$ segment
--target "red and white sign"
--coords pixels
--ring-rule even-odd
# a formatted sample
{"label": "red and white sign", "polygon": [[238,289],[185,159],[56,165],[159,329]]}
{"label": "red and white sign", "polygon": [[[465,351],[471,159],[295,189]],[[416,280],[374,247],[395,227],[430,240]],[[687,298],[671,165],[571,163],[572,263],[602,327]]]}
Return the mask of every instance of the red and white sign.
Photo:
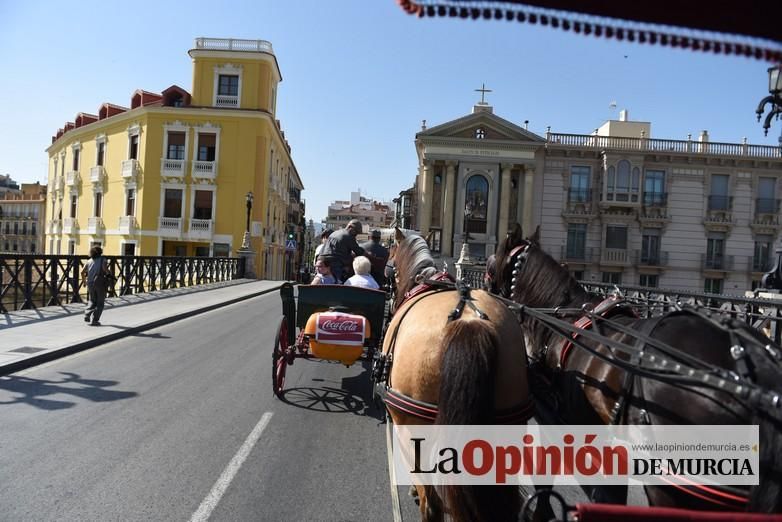
{"label": "red and white sign", "polygon": [[363,345],[366,329],[366,320],[363,316],[347,314],[335,312],[318,313],[316,333],[315,337],[317,342],[340,345]]}

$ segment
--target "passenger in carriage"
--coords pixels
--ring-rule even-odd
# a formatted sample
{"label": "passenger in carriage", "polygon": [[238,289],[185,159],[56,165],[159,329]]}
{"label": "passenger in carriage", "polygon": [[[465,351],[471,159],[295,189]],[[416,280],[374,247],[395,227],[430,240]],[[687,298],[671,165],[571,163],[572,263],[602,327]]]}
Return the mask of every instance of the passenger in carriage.
{"label": "passenger in carriage", "polygon": [[353,256],[362,256],[366,255],[365,250],[359,246],[356,240],[356,236],[362,232],[362,225],[360,221],[354,219],[349,221],[345,228],[338,230],[331,234],[320,253],[319,259],[325,258],[329,260],[332,272],[337,281],[341,283],[351,275],[351,265]]}
{"label": "passenger in carriage", "polygon": [[381,235],[380,230],[372,230],[370,236],[370,241],[361,244],[361,247],[367,252],[374,256],[370,259],[371,268],[370,272],[374,280],[382,287],[385,283],[385,276],[384,272],[389,258],[389,251],[380,243]]}
{"label": "passenger in carriage", "polygon": [[371,268],[371,264],[368,258],[363,256],[358,256],[353,261],[353,268],[355,275],[351,276],[345,283],[346,286],[353,286],[372,289],[379,289],[379,285],[375,280],[370,273]]}
{"label": "passenger in carriage", "polygon": [[339,284],[331,271],[330,262],[328,259],[321,257],[315,260],[315,267],[316,273],[310,285],[335,284]]}

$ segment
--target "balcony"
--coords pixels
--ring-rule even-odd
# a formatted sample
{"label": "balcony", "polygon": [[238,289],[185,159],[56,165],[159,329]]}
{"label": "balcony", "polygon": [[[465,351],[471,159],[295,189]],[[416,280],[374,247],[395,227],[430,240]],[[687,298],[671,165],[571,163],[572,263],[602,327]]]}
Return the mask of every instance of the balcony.
{"label": "balcony", "polygon": [[629,253],[627,249],[605,248],[601,250],[600,263],[602,265],[623,266],[627,266],[629,263]]}
{"label": "balcony", "polygon": [[137,228],[137,224],[135,216],[120,216],[118,226],[120,234],[130,235],[135,233]]}
{"label": "balcony", "polygon": [[239,108],[239,97],[235,95],[217,95],[215,99],[215,107],[226,108]]}
{"label": "balcony", "polygon": [[180,238],[182,233],[182,217],[161,217],[159,219],[159,234],[162,236]]}
{"label": "balcony", "polygon": [[734,264],[734,259],[732,255],[710,254],[701,254],[701,261],[702,269],[706,271],[710,270],[713,271],[732,271]]}
{"label": "balcony", "polygon": [[216,161],[193,161],[192,177],[195,179],[215,179],[216,175]]}
{"label": "balcony", "polygon": [[773,261],[770,256],[766,255],[767,256],[755,256],[748,258],[750,264],[749,268],[750,268],[752,272],[763,273],[769,271],[773,266]]}
{"label": "balcony", "polygon": [[104,225],[103,221],[101,217],[88,217],[87,234],[98,235],[103,234],[104,230]]}
{"label": "balcony", "polygon": [[62,192],[64,189],[64,179],[61,177],[56,177],[54,181],[54,188],[55,192]]}
{"label": "balcony", "polygon": [[634,264],[638,266],[651,267],[664,267],[668,266],[668,251],[647,252],[636,249],[635,254]]}
{"label": "balcony", "polygon": [[595,258],[595,252],[593,248],[568,248],[562,245],[561,250],[560,259],[572,265],[584,265],[592,263]]}
{"label": "balcony", "polygon": [[121,166],[121,174],[123,179],[127,181],[134,181],[138,174],[139,168],[139,164],[138,160],[134,159],[123,160]]}
{"label": "balcony", "polygon": [[90,169],[90,179],[91,183],[96,184],[101,184],[104,182],[106,175],[105,168],[102,166],[95,166]]}
{"label": "balcony", "polygon": [[211,240],[213,232],[213,221],[210,219],[190,219],[189,236],[192,239],[200,239]]}
{"label": "balcony", "polygon": [[780,205],[780,200],[772,198],[756,198],[755,203],[755,215],[766,214],[778,214]]}
{"label": "balcony", "polygon": [[179,159],[169,159],[163,158],[161,161],[161,176],[166,177],[183,178],[185,174],[185,160]]}
{"label": "balcony", "polygon": [[64,234],[77,234],[78,232],[79,226],[76,218],[64,218],[62,222],[62,230]]}
{"label": "balcony", "polygon": [[667,193],[663,192],[645,192],[643,195],[643,206],[648,207],[663,207],[667,206]]}
{"label": "balcony", "polygon": [[708,198],[708,211],[731,211],[733,202],[733,197],[731,196],[710,195]]}
{"label": "balcony", "polygon": [[568,188],[567,198],[564,209],[562,213],[563,217],[580,218],[590,218],[596,215],[595,207],[593,203],[593,192],[588,189],[576,189]]}
{"label": "balcony", "polygon": [[69,187],[73,188],[80,184],[80,176],[78,171],[70,171],[66,173],[65,180],[65,185]]}

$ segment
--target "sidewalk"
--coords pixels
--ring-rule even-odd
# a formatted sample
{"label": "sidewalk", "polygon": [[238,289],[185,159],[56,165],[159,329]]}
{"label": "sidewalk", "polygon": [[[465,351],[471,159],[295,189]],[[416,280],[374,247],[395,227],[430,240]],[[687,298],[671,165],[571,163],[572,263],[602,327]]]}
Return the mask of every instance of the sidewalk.
{"label": "sidewalk", "polygon": [[10,373],[178,320],[277,290],[282,285],[282,281],[261,281],[245,279],[227,282],[159,291],[107,299],[101,327],[90,327],[83,320],[84,304],[73,304],[20,311],[0,315],[0,376]]}

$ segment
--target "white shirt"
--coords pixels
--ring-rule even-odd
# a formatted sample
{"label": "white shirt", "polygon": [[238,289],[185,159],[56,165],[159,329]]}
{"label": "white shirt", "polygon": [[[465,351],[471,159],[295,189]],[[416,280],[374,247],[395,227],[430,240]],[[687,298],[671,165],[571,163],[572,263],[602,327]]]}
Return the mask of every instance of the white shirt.
{"label": "white shirt", "polygon": [[344,285],[349,286],[353,286],[372,289],[380,289],[378,284],[371,275],[361,275],[357,274],[352,276],[346,281],[345,281]]}

